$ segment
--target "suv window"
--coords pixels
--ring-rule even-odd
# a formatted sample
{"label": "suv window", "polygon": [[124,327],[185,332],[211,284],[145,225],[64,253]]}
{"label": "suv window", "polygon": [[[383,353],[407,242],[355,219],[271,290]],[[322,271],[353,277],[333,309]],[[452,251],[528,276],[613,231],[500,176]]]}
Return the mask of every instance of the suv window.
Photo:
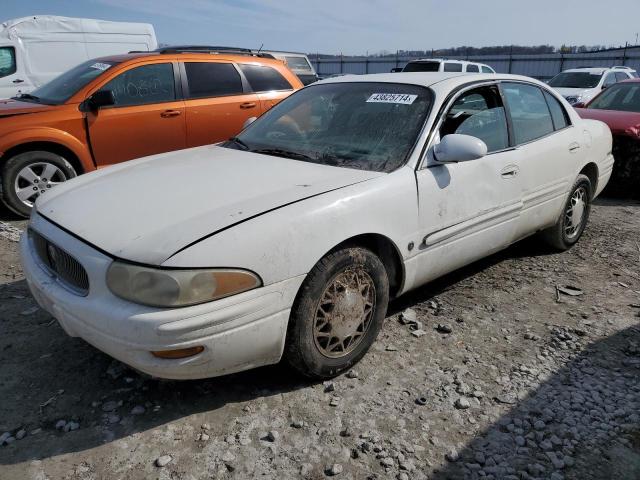
{"label": "suv window", "polygon": [[168,63],[144,65],[125,71],[104,85],[100,90],[110,90],[114,93],[115,106],[128,106],[168,102],[176,100],[173,65]]}
{"label": "suv window", "polygon": [[0,47],[0,78],[5,77],[12,74],[16,72],[16,66],[15,51],[14,47]]}
{"label": "suv window", "polygon": [[426,62],[422,61],[418,61],[416,62],[410,62],[404,67],[403,72],[439,72],[440,62],[428,61]]}
{"label": "suv window", "polygon": [[568,116],[564,108],[556,98],[552,95],[546,91],[544,91],[544,95],[548,105],[552,118],[553,123],[555,130],[559,130],[568,126],[569,124]]}
{"label": "suv window", "polygon": [[461,63],[457,63],[445,62],[444,65],[444,72],[462,72],[462,65]]}
{"label": "suv window", "polygon": [[466,67],[466,71],[469,72],[478,72],[480,71],[478,65],[472,64],[468,64]]}
{"label": "suv window", "polygon": [[505,149],[509,146],[508,131],[504,107],[497,87],[492,86],[474,89],[464,93],[457,99],[447,113],[440,129],[440,138],[450,134],[466,134],[483,140],[487,146],[489,152]]}
{"label": "suv window", "polygon": [[244,93],[240,75],[233,64],[229,63],[209,62],[184,62],[188,86],[188,98],[201,98],[234,95],[239,95]]}
{"label": "suv window", "polygon": [[629,79],[630,78],[626,73],[622,72],[615,72],[616,82],[618,82]]}
{"label": "suv window", "polygon": [[610,86],[616,83],[616,80],[615,73],[611,72],[606,75],[603,84],[603,86],[606,87]]}
{"label": "suv window", "polygon": [[285,78],[275,69],[271,67],[245,64],[239,64],[240,69],[244,74],[252,88],[253,92],[261,92],[279,90],[290,90],[293,88]]}
{"label": "suv window", "polygon": [[517,145],[525,143],[544,136],[554,131],[553,123],[550,112],[541,89],[535,86],[531,85],[515,83],[503,83],[503,89],[509,110],[514,132],[514,140]]}
{"label": "suv window", "polygon": [[492,69],[486,66],[482,66],[481,69],[482,73],[495,73]]}

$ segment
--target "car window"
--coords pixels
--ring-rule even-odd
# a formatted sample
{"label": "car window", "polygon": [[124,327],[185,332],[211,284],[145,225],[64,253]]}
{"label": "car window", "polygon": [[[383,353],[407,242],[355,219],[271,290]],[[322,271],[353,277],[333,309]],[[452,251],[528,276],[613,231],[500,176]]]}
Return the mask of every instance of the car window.
{"label": "car window", "polygon": [[509,146],[507,122],[504,108],[497,86],[483,87],[466,92],[457,99],[447,113],[440,129],[440,138],[450,134],[463,134],[473,136],[484,141],[489,152],[505,149]]}
{"label": "car window", "polygon": [[12,74],[16,72],[16,68],[15,49],[12,47],[0,47],[0,78],[5,77]]}
{"label": "car window", "polygon": [[640,112],[640,82],[630,82],[617,84],[606,90],[594,99],[588,106],[589,109],[618,110],[619,111]]}
{"label": "car window", "polygon": [[312,70],[310,65],[305,57],[293,56],[285,56],[284,58],[289,68],[293,69],[308,70]]}
{"label": "car window", "polygon": [[553,123],[550,112],[541,89],[532,85],[516,83],[503,83],[503,90],[509,110],[514,133],[514,140],[517,145],[531,141],[544,136],[554,131]]}
{"label": "car window", "polygon": [[241,78],[234,65],[230,63],[212,62],[184,62],[188,86],[188,98],[201,98],[234,95],[244,94]]}
{"label": "car window", "polygon": [[615,73],[616,81],[618,82],[629,79],[629,77],[626,73],[622,72],[617,72]]}
{"label": "car window", "polygon": [[613,72],[606,74],[603,84],[603,86],[607,87],[612,85],[616,83],[616,77],[614,73]]}
{"label": "car window", "polygon": [[440,63],[438,62],[409,62],[402,71],[405,72],[439,72]]}
{"label": "car window", "polygon": [[122,73],[103,86],[100,90],[110,90],[114,93],[115,106],[128,106],[168,102],[176,99],[173,66],[169,63],[145,65],[130,69]]}
{"label": "car window", "polygon": [[244,74],[251,87],[254,92],[259,92],[283,90],[290,90],[293,88],[287,80],[274,68],[266,66],[243,64],[239,64],[240,69]]}
{"label": "car window", "polygon": [[444,72],[462,72],[462,64],[460,63],[445,62],[444,65]]}
{"label": "car window", "polygon": [[466,67],[466,71],[469,72],[479,72],[479,68],[478,65],[472,64],[468,64]]}
{"label": "car window", "polygon": [[481,67],[482,73],[495,73],[491,68],[486,66],[483,66]]}
{"label": "car window", "polygon": [[559,101],[555,97],[549,93],[545,91],[544,94],[546,100],[552,117],[553,123],[555,130],[559,130],[569,125],[568,115],[567,115],[566,111]]}
{"label": "car window", "polygon": [[552,78],[548,83],[551,86],[555,88],[593,88],[597,86],[602,77],[602,73],[582,72],[561,72]]}

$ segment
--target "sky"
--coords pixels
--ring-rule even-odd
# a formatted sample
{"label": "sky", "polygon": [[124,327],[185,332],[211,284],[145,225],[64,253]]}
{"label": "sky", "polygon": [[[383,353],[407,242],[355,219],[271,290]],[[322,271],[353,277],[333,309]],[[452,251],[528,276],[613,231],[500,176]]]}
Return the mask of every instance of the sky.
{"label": "sky", "polygon": [[610,3],[598,0],[269,0],[2,0],[0,21],[31,15],[44,14],[151,23],[155,28],[158,41],[167,44],[205,44],[257,48],[264,44],[264,49],[328,53],[349,55],[401,50],[427,50],[459,46],[522,45],[598,45],[617,46],[635,42],[640,29],[640,0],[618,0]]}

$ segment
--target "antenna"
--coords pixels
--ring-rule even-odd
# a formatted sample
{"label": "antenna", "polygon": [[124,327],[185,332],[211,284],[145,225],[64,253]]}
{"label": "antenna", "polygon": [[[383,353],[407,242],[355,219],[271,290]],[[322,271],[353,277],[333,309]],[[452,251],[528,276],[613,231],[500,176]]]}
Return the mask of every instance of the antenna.
{"label": "antenna", "polygon": [[258,50],[257,55],[259,55],[264,45],[264,44],[263,42]]}

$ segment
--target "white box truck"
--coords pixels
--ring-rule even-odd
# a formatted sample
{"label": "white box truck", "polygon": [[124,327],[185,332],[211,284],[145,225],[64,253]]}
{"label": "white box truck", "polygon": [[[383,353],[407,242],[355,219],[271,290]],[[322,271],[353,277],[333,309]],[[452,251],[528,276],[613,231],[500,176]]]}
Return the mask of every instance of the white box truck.
{"label": "white box truck", "polygon": [[46,83],[60,74],[82,62],[96,57],[124,53],[133,50],[148,51],[157,49],[157,42],[153,26],[149,24],[105,21],[101,20],[42,15],[26,17],[7,21],[0,24],[0,98],[8,98],[22,93],[26,93]]}

